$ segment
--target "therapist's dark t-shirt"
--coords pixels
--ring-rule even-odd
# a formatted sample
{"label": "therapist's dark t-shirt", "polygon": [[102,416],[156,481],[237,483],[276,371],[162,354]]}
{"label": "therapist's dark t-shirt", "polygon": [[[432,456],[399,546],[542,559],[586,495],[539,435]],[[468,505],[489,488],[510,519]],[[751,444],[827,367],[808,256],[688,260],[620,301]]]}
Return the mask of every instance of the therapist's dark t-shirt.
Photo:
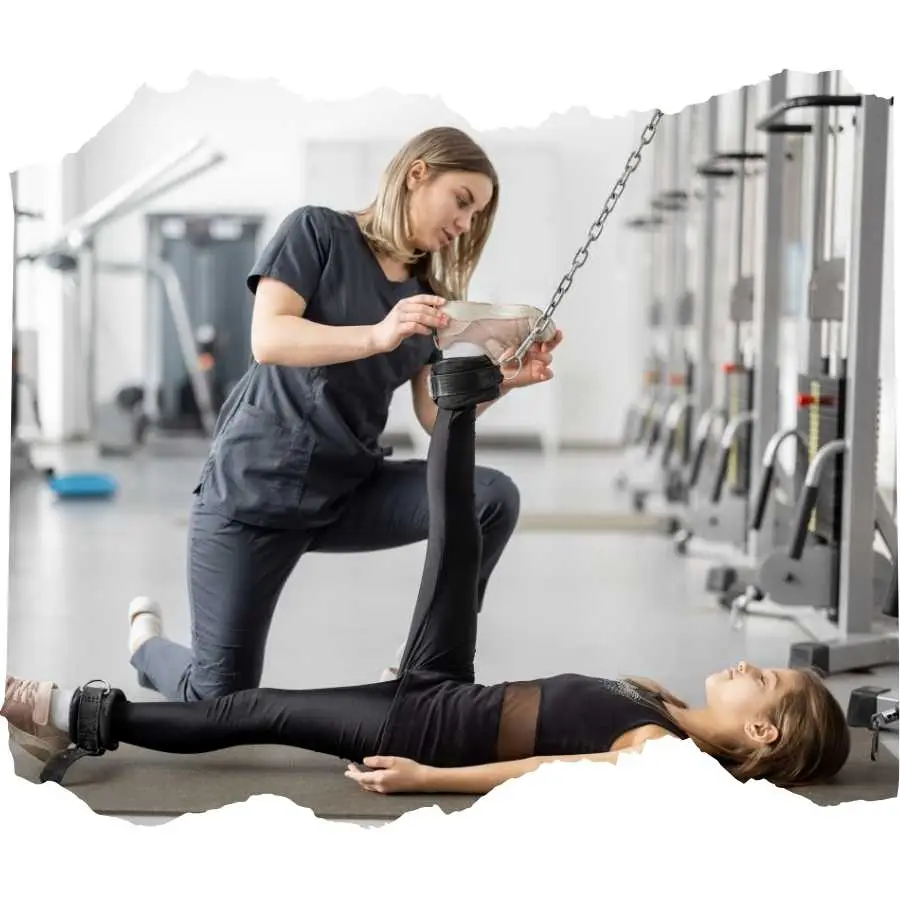
{"label": "therapist's dark t-shirt", "polygon": [[[337,518],[348,495],[377,471],[385,456],[380,442],[394,391],[439,357],[431,336],[412,336],[392,352],[346,363],[306,368],[253,363],[222,406],[211,450],[196,490],[205,507],[233,519],[256,526],[301,529],[325,525]],[[254,294],[262,276],[281,281],[307,300],[305,319],[330,326],[373,325],[383,320],[400,299],[423,293],[433,293],[424,279],[413,278],[401,283],[389,281],[351,214],[307,205],[296,210],[283,221],[249,275],[247,285]]]}

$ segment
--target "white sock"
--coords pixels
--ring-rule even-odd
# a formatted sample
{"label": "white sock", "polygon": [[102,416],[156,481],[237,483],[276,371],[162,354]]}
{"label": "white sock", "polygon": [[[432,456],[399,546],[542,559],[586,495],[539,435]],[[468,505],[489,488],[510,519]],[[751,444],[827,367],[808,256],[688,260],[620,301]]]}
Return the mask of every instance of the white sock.
{"label": "white sock", "polygon": [[460,342],[453,345],[444,352],[445,358],[470,357],[482,357],[485,353],[484,349],[473,343],[468,343]]}
{"label": "white sock", "polygon": [[50,710],[50,723],[56,728],[68,734],[69,730],[69,717],[71,704],[74,694],[74,690],[65,690],[58,688],[54,688],[51,695]]}
{"label": "white sock", "polygon": [[131,603],[129,609],[130,628],[129,633],[129,648],[132,655],[150,638],[162,636],[162,629],[161,612],[157,604],[145,597],[137,597]]}

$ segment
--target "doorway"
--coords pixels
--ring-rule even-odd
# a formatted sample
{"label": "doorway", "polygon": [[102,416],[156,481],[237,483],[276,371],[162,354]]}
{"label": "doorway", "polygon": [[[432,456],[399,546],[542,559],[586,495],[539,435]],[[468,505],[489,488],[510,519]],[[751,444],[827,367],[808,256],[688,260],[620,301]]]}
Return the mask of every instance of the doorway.
{"label": "doorway", "polygon": [[[257,258],[259,232],[263,222],[263,216],[202,214],[153,214],[148,216],[149,257],[170,265],[179,280],[198,358],[210,385],[215,414],[251,362],[250,333],[253,297],[246,286],[246,277]],[[202,432],[201,419],[172,312],[162,296],[157,295],[149,305],[148,352],[157,376],[154,380],[158,387],[158,422],[161,429],[182,432]]]}

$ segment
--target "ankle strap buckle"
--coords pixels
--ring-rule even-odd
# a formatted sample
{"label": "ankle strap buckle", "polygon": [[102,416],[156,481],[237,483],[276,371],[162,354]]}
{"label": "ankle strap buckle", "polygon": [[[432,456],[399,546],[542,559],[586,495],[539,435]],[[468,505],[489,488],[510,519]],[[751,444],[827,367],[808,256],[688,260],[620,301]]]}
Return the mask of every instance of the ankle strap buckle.
{"label": "ankle strap buckle", "polygon": [[104,689],[99,696],[105,696],[110,693],[112,689],[110,684],[106,680],[100,679],[93,679],[85,684],[82,689],[83,691],[93,685],[103,685]]}

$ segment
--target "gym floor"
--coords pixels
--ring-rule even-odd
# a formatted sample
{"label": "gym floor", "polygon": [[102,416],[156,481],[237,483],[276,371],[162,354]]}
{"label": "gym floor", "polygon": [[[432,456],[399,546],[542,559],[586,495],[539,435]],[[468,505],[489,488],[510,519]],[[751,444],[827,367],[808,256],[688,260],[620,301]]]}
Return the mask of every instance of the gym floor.
{"label": "gym floor", "polygon": [[[661,682],[690,702],[702,702],[704,676],[745,658],[763,666],[785,666],[789,644],[806,636],[790,621],[750,615],[738,629],[703,586],[711,558],[677,557],[668,538],[653,534],[537,532],[524,527],[514,537],[492,580],[481,619],[476,674],[482,682],[543,676],[566,671],[597,675],[645,675]],[[107,471],[120,481],[119,496],[107,501],[57,501],[38,477],[15,484],[11,498],[8,671],[72,686],[100,677],[124,689],[131,699],[159,699],[137,686],[127,653],[127,604],[135,594],[151,595],[162,604],[166,633],[177,640],[189,641],[189,617],[186,590],[186,528],[192,488],[203,459],[202,443],[178,441],[148,447],[131,459],[98,461],[89,451],[76,449],[48,456],[36,448],[34,462],[72,471],[78,468]],[[396,659],[415,601],[425,544],[365,555],[304,557],[289,581],[273,621],[263,679],[264,685],[297,688],[373,681]],[[479,462],[506,470],[520,485],[523,512],[625,512],[627,499],[611,487],[623,458],[616,454],[573,453],[554,458],[537,454],[479,450]],[[897,687],[896,667],[864,674],[834,676],[829,683],[844,705],[852,689],[865,683]],[[896,735],[883,740],[885,751],[897,754]],[[156,824],[165,819],[131,819]]]}

